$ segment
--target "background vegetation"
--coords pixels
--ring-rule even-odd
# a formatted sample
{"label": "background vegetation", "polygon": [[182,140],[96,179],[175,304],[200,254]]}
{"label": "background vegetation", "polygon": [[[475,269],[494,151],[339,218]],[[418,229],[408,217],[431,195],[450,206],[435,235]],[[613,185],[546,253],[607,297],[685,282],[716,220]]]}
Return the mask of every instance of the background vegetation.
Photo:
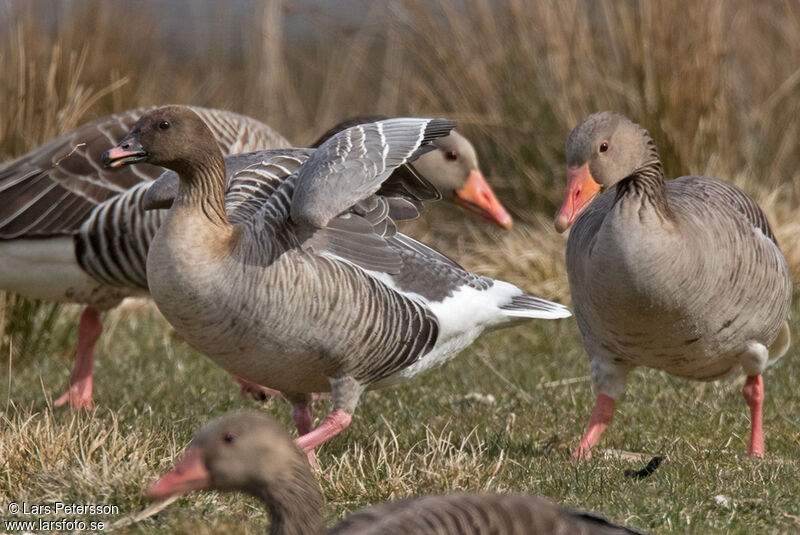
{"label": "background vegetation", "polygon": [[[0,9],[0,162],[14,157],[87,120],[144,104],[184,103],[232,109],[263,120],[302,146],[336,121],[357,114],[452,116],[478,149],[487,176],[518,222],[513,232],[498,231],[443,205],[409,230],[477,271],[507,279],[544,296],[569,301],[562,255],[566,239],[552,231],[552,215],[563,191],[564,137],[583,115],[599,109],[618,109],[649,128],[660,148],[668,176],[707,174],[731,180],[753,195],[767,211],[796,280],[800,274],[799,215],[800,185],[800,3],[792,1],[416,0],[361,2],[175,2],[5,0]],[[798,365],[793,351],[767,376],[766,427],[768,458],[759,464],[742,459],[749,425],[738,379],[708,385],[689,383],[650,371],[637,372],[604,444],[648,454],[667,453],[671,459],[653,478],[637,483],[620,476],[631,460],[574,463],[567,457],[588,416],[592,399],[585,356],[573,321],[532,325],[485,338],[453,364],[402,387],[367,395],[348,434],[322,450],[321,463],[329,478],[321,478],[331,519],[366,503],[414,493],[467,489],[522,490],[595,510],[652,532],[792,532],[800,529]],[[148,307],[111,313],[98,353],[97,411],[85,416],[52,411],[44,397],[61,391],[68,379],[77,310],[3,295],[0,305],[0,332],[8,394],[0,445],[0,502],[59,498],[118,503],[124,512],[142,508],[141,488],[170,462],[207,416],[252,403],[238,398],[227,376],[181,343]],[[248,499],[213,496],[192,497],[131,529],[261,531],[267,517]],[[266,407],[288,423],[283,402],[271,401]],[[199,526],[200,511],[213,511],[214,526]]]}

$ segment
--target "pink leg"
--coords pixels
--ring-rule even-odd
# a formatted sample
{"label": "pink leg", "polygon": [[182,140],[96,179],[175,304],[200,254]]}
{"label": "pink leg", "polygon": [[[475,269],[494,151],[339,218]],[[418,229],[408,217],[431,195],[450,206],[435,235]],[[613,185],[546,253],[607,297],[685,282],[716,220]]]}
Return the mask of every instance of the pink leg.
{"label": "pink leg", "polygon": [[315,429],[299,437],[295,440],[295,444],[308,455],[312,456],[316,447],[335,436],[348,427],[351,421],[352,415],[341,409],[337,409],[327,415],[323,423]]}
{"label": "pink leg", "polygon": [[265,401],[271,397],[277,397],[281,395],[279,391],[262,386],[242,378],[234,375],[233,377],[241,386],[241,395],[245,397],[251,396],[258,401]]}
{"label": "pink leg", "polygon": [[762,410],[764,397],[763,380],[761,375],[749,375],[746,380],[743,390],[743,394],[750,408],[751,416],[751,435],[750,444],[748,452],[748,456],[761,458],[764,456],[765,450],[762,426]]}
{"label": "pink leg", "polygon": [[[306,435],[312,430],[312,422],[313,412],[310,402],[305,402],[303,403],[293,403],[292,408],[292,415],[295,422],[298,433],[298,437]],[[317,465],[314,449],[305,452],[307,456],[308,463],[313,468],[318,468],[318,463]]]}
{"label": "pink leg", "polygon": [[72,409],[84,409],[91,410],[93,406],[92,391],[92,374],[94,355],[94,347],[103,330],[99,311],[92,307],[86,307],[82,313],[79,324],[75,366],[72,372],[69,391],[55,401],[55,407],[62,407],[68,403]]}
{"label": "pink leg", "polygon": [[615,404],[614,399],[604,394],[599,394],[590,418],[587,430],[578,447],[573,451],[573,457],[587,459],[591,458],[591,448],[596,445],[600,437],[612,420]]}
{"label": "pink leg", "polygon": [[307,434],[311,431],[312,425],[312,405],[305,403],[307,404],[294,404],[292,414],[298,432],[298,436],[302,436]]}

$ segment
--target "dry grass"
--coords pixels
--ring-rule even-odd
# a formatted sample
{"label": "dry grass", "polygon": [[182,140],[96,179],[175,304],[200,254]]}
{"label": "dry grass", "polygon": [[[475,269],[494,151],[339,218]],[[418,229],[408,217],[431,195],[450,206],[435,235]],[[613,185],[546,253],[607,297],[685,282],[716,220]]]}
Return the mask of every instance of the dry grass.
{"label": "dry grass", "polygon": [[[0,161],[14,157],[89,119],[141,105],[176,102],[233,109],[262,119],[302,145],[344,116],[372,113],[451,116],[459,120],[459,129],[476,143],[486,173],[519,222],[510,234],[462,218],[446,206],[409,229],[473,269],[507,279],[542,295],[568,300],[563,261],[564,238],[552,231],[552,215],[563,189],[563,147],[566,134],[585,113],[614,108],[646,125],[659,143],[669,177],[698,172],[732,180],[758,199],[770,217],[796,279],[800,276],[799,214],[800,190],[800,4],[791,1],[703,0],[628,1],[418,0],[371,2],[331,11],[312,3],[242,1],[234,5],[181,3],[179,17],[161,14],[162,4],[91,0],[65,2],[0,0]],[[439,492],[455,488],[522,489],[595,509],[655,532],[760,531],[793,532],[798,526],[797,367],[791,354],[768,378],[768,461],[763,463],[739,462],[746,422],[737,384],[694,385],[651,372],[636,375],[608,446],[671,454],[670,463],[651,480],[635,485],[618,476],[623,461],[598,462],[581,469],[565,455],[588,415],[591,389],[575,326],[546,325],[488,338],[453,365],[396,390],[368,395],[349,434],[323,453],[322,462],[331,479],[321,479],[331,519],[365,503],[415,492]],[[206,416],[248,403],[236,398],[225,375],[178,343],[157,320],[141,313],[112,314],[98,354],[98,411],[88,416],[55,413],[41,400],[67,382],[76,312],[5,295],[0,303],[0,337],[9,370],[9,403],[0,437],[3,472],[0,499],[113,501],[125,512],[142,508],[141,485],[167,466]],[[245,520],[255,532],[268,521],[254,502],[208,494],[187,499],[131,529],[206,533],[216,529],[239,533]],[[497,403],[487,406],[451,401],[472,391],[495,395]],[[210,526],[196,520],[200,510],[219,518]],[[718,493],[730,498],[726,507],[711,500]],[[268,405],[289,423],[279,402]],[[532,388],[552,380],[559,386]]]}

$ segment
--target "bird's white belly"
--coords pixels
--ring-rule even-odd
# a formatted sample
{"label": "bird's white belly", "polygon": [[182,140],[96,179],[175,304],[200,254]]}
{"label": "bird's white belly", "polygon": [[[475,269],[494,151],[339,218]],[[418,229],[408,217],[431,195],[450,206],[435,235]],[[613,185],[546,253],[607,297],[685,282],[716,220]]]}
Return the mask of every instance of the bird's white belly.
{"label": "bird's white belly", "polygon": [[101,308],[109,308],[133,293],[130,289],[112,287],[95,280],[80,268],[75,255],[73,239],[70,235],[54,238],[30,239],[19,239],[0,241],[0,288],[32,298],[53,301],[86,303]]}

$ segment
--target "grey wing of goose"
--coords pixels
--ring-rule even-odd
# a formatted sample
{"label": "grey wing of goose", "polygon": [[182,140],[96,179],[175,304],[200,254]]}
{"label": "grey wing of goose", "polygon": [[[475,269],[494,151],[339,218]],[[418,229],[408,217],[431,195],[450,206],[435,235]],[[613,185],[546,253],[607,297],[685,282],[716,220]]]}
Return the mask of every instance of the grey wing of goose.
{"label": "grey wing of goose", "polygon": [[372,123],[389,118],[383,115],[363,115],[349,118],[338,123],[325,132],[314,142],[309,146],[313,148],[318,148],[319,146],[342,130],[358,125],[368,123]]}
{"label": "grey wing of goose", "polygon": [[[271,204],[265,209],[271,197],[276,194],[281,184],[306,162],[314,149],[281,149],[279,150],[263,151],[226,157],[226,170],[228,178],[228,188],[226,194],[226,210],[230,221],[234,224],[244,223],[258,216],[266,216],[274,220],[285,219],[286,211],[275,208],[281,203]],[[173,189],[173,197],[177,190],[177,175],[170,171],[174,178],[171,182]]]}
{"label": "grey wing of goose", "polygon": [[434,139],[448,134],[455,126],[455,122],[442,119],[427,119],[397,118],[364,125],[355,126],[341,132],[322,144],[303,167],[298,172],[294,181],[295,186],[291,199],[291,217],[295,224],[323,228],[335,217],[347,211],[357,202],[377,192],[383,183],[396,168],[427,150],[433,150],[427,144]]}
{"label": "grey wing of goose", "polygon": [[703,202],[712,202],[726,205],[731,207],[745,218],[752,227],[761,231],[763,235],[777,245],[777,241],[765,215],[755,200],[738,188],[726,182],[702,176],[685,176],[667,182],[668,190],[685,191]]}
{"label": "grey wing of goose", "polygon": [[357,512],[349,516],[330,530],[330,535],[411,535],[471,535],[596,534],[634,534],[638,532],[611,523],[599,517],[562,507],[545,500],[520,494],[454,493],[449,495],[430,496],[383,503]]}
{"label": "grey wing of goose", "polygon": [[[87,123],[70,132],[52,140],[0,168],[0,239],[11,239],[24,236],[50,236],[76,233],[87,218],[98,205],[126,191],[144,181],[153,180],[164,172],[162,168],[146,164],[116,168],[104,168],[100,162],[102,153],[121,140],[141,115],[150,108],[137,108]],[[252,151],[258,149],[288,147],[289,142],[266,125],[252,118],[227,111],[192,107],[210,128],[224,154]]]}
{"label": "grey wing of goose", "polygon": [[[421,176],[411,164],[407,163],[397,168],[381,185],[377,194],[392,199],[392,218],[396,220],[403,220],[412,219],[419,216],[422,211],[422,201],[441,200],[441,194],[428,180]],[[388,119],[387,116],[376,115],[372,116],[358,116],[340,122],[321,135],[310,147],[318,148],[326,141],[347,128],[368,123],[372,123]]]}
{"label": "grey wing of goose", "polygon": [[[403,263],[397,248],[390,246],[385,238],[394,235],[396,230],[393,220],[416,217],[421,209],[421,201],[438,197],[438,192],[412,169],[393,176],[393,171],[414,157],[432,140],[448,133],[455,126],[455,122],[439,119],[407,119],[403,118],[367,125],[360,125],[341,132],[316,150],[294,149],[292,159],[301,155],[306,161],[276,167],[274,162],[258,162],[235,173],[230,184],[240,184],[229,191],[229,202],[235,202],[238,207],[235,214],[228,215],[232,223],[248,225],[255,234],[267,232],[263,239],[283,245],[262,260],[269,264],[280,251],[300,244],[304,249],[320,253],[328,253],[366,269],[397,274]],[[254,188],[251,183],[254,179],[260,184]],[[290,177],[284,174],[292,169]]]}
{"label": "grey wing of goose", "polygon": [[143,180],[149,180],[159,175],[163,170],[155,166],[145,165],[120,169],[105,169],[100,162],[100,155],[125,135],[143,109],[136,109],[85,124],[73,131],[52,140],[38,148],[3,166],[0,172],[0,238],[9,239],[24,236],[48,236],[71,233],[77,230],[88,215],[98,204],[132,187]]}

